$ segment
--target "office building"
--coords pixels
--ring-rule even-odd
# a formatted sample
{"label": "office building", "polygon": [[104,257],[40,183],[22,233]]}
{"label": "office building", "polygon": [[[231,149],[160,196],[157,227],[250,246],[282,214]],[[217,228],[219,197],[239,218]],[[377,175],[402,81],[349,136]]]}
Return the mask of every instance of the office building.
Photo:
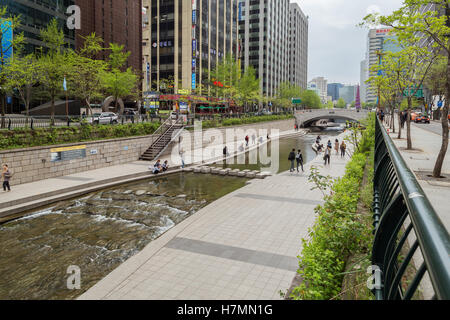
{"label": "office building", "polygon": [[335,101],[339,100],[339,89],[343,87],[344,85],[340,83],[331,83],[327,85],[327,92],[328,96],[331,96],[331,101]]}
{"label": "office building", "polygon": [[367,61],[366,60],[362,60],[360,64],[360,97],[361,103],[365,103],[366,101],[366,95],[367,89],[366,91],[367,86],[366,82],[368,79]]}
{"label": "office building", "polygon": [[12,15],[21,15],[21,25],[19,29],[14,32],[19,33],[23,32],[25,39],[24,50],[26,54],[36,52],[36,49],[42,47],[46,47],[45,43],[41,41],[40,31],[47,26],[50,21],[54,18],[58,19],[59,24],[63,31],[65,36],[65,41],[70,48],[75,48],[75,31],[67,29],[67,17],[66,13],[67,7],[74,4],[74,0],[48,0],[44,1],[26,0],[0,0],[0,7],[6,6],[9,14]]}
{"label": "office building", "polygon": [[214,69],[218,62],[229,53],[238,60],[238,0],[192,0],[187,1],[179,0],[143,0],[144,9],[143,62],[146,75],[144,79],[144,91],[150,91],[153,84],[153,89],[159,89],[163,79],[174,79],[174,91],[191,92],[201,95],[207,95],[211,84],[210,71]]}
{"label": "office building", "polygon": [[[83,46],[83,40],[82,38],[94,32],[104,40],[104,46],[108,47],[110,43],[114,43],[124,45],[125,50],[132,52],[127,62],[127,67],[131,67],[140,73],[142,68],[142,10],[141,1],[123,0],[125,1],[109,0],[96,1],[90,0],[75,0],[75,4],[79,6],[81,10],[81,30],[77,30],[76,35],[76,48]],[[109,52],[105,51],[99,54],[99,59],[107,59]]]}
{"label": "office building", "polygon": [[328,88],[327,84],[328,81],[323,77],[316,77],[310,81],[311,84],[315,84],[318,91],[318,94],[320,98],[322,103],[327,103],[328,99]]}
{"label": "office building", "polygon": [[339,96],[345,101],[347,105],[351,104],[354,102],[355,102],[357,91],[357,86],[350,85],[346,85],[339,89]]}
{"label": "office building", "polygon": [[[367,50],[366,59],[366,73],[367,79],[376,74],[373,70],[374,67],[379,64],[379,58],[378,54],[379,52],[383,53],[400,51],[400,49],[395,42],[396,36],[391,33],[392,28],[385,28],[383,29],[371,29],[368,34]],[[376,88],[372,84],[368,84],[365,89],[365,99],[367,103],[377,103],[377,92]]]}
{"label": "office building", "polygon": [[303,13],[298,4],[292,2],[290,5],[289,48],[289,82],[305,89],[307,86],[308,58],[308,17]]}
{"label": "office building", "polygon": [[273,97],[276,93],[277,89],[281,83],[289,81],[289,37],[290,5],[289,0],[239,0],[239,29],[240,41],[242,45],[242,65],[243,69],[249,66],[254,66],[257,76],[260,80],[261,92],[269,97]]}

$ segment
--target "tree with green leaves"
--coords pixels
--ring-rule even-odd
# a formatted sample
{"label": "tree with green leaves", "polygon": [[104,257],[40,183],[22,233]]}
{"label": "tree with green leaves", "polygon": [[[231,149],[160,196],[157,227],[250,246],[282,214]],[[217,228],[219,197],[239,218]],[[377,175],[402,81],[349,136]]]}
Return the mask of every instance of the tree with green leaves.
{"label": "tree with green leaves", "polygon": [[[7,81],[8,72],[7,67],[10,61],[12,51],[20,48],[24,41],[24,37],[23,34],[16,34],[15,31],[20,27],[20,16],[9,16],[7,13],[7,7],[0,7],[0,89],[1,117],[2,115],[1,124],[1,128],[5,128],[5,122],[6,104],[5,100],[7,87]],[[9,40],[7,35],[14,34],[14,36]]]}
{"label": "tree with green leaves", "polygon": [[37,62],[35,56],[31,54],[23,57],[18,54],[15,54],[6,67],[7,77],[7,81],[5,84],[6,90],[12,93],[16,91],[24,104],[27,117],[29,114],[29,109],[32,97],[31,95],[32,87],[40,82],[41,74],[40,66]]}
{"label": "tree with green leaves", "polygon": [[84,45],[78,52],[72,53],[69,57],[72,71],[68,76],[67,80],[69,89],[72,95],[81,100],[84,104],[88,114],[92,114],[91,101],[96,100],[101,100],[103,96],[104,84],[101,76],[106,71],[107,65],[105,61],[101,60],[95,60],[95,56],[102,50],[102,39],[93,33],[84,38]]}
{"label": "tree with green leaves", "polygon": [[[438,96],[440,101],[444,101],[447,93],[447,87],[446,89],[447,79],[447,57],[440,55],[435,62],[431,68],[430,72],[425,80],[425,87],[429,89],[432,96]],[[429,109],[431,112],[433,105],[433,101],[429,101]],[[439,109],[439,114],[441,111]]]}
{"label": "tree with green leaves", "polygon": [[238,84],[236,98],[240,104],[245,106],[245,112],[248,112],[248,105],[256,101],[259,101],[260,97],[260,79],[257,78],[255,69],[251,66],[248,66],[245,71],[241,77]]}
{"label": "tree with green leaves", "polygon": [[345,109],[347,105],[346,101],[342,98],[341,98],[337,101],[336,108],[338,108]]}
{"label": "tree with green leaves", "polygon": [[[378,24],[392,27],[401,41],[407,41],[413,44],[421,47],[425,45],[428,50],[436,52],[446,57],[447,62],[446,87],[446,102],[442,110],[442,140],[441,147],[433,172],[433,177],[440,177],[444,160],[448,149],[449,134],[448,121],[448,116],[450,100],[450,43],[449,39],[450,29],[450,0],[404,0],[402,7],[391,14],[387,16],[371,15],[365,18],[365,22],[372,24]],[[438,10],[421,10],[426,7],[431,8],[435,7]],[[444,10],[444,14],[440,13]]]}
{"label": "tree with green leaves", "polygon": [[315,91],[309,90],[303,90],[300,95],[301,101],[302,99],[301,105],[306,108],[316,109],[320,109],[322,105],[320,97],[319,97]]}
{"label": "tree with green leaves", "polygon": [[279,85],[279,86],[276,92],[276,96],[274,101],[275,105],[282,108],[286,110],[289,109],[293,109],[294,105],[292,103],[292,99],[295,98],[300,98],[302,95],[302,88],[296,85],[292,84],[288,82],[284,82]]}
{"label": "tree with green leaves", "polygon": [[57,97],[61,95],[64,89],[63,88],[64,78],[68,75],[72,73],[70,62],[70,52],[64,48],[65,43],[63,31],[59,27],[56,18],[53,18],[45,29],[41,30],[41,35],[42,41],[47,45],[47,52],[44,52],[44,48],[40,48],[41,52],[38,61],[38,65],[41,75],[40,82],[51,102],[51,123],[54,124],[55,110],[55,101]]}
{"label": "tree with green leaves", "polygon": [[124,46],[111,43],[109,48],[110,52],[108,63],[109,65],[109,69],[100,73],[102,81],[101,82],[107,93],[113,97],[115,101],[115,109],[117,110],[119,100],[131,95],[133,95],[137,85],[138,77],[133,71],[131,67],[123,71],[126,62],[131,52],[124,52]]}

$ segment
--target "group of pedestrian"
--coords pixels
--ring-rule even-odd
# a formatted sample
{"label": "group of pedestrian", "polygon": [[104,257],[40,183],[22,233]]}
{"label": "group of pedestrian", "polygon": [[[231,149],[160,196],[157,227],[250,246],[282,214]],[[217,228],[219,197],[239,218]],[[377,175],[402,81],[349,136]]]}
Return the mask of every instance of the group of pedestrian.
{"label": "group of pedestrian", "polygon": [[166,172],[169,168],[168,162],[167,160],[162,164],[161,165],[161,160],[157,160],[157,161],[153,167],[149,167],[150,171],[151,169],[153,174],[158,174],[162,172]]}
{"label": "group of pedestrian", "polygon": [[303,157],[302,152],[300,149],[296,152],[295,148],[294,150],[293,148],[290,154],[288,159],[291,163],[290,173],[291,172],[295,172],[295,162],[296,164],[296,169],[298,173],[301,166],[302,172],[304,172],[303,161]]}
{"label": "group of pedestrian", "polygon": [[[318,136],[315,143],[312,148],[316,153],[317,155],[323,152],[324,152],[323,160],[324,160],[325,165],[330,165],[331,159],[331,155],[333,147],[332,141],[328,140],[326,147],[322,144],[321,143],[322,137]],[[335,150],[337,157],[340,153],[341,158],[345,158],[347,146],[343,140],[340,144],[339,139],[335,139],[334,146],[334,150]]]}

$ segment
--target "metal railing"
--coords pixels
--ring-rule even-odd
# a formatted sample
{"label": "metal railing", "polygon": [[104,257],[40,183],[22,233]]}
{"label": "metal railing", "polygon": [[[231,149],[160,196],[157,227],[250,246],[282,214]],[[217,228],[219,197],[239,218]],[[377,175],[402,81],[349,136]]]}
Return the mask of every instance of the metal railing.
{"label": "metal railing", "polygon": [[[375,282],[373,292],[377,300],[408,300],[412,299],[427,272],[434,292],[433,299],[446,300],[450,299],[450,238],[448,233],[418,182],[400,154],[381,122],[377,119],[376,127],[375,148],[374,205],[374,217],[375,237],[372,255],[374,278]],[[413,257],[421,253],[422,258],[412,280],[404,281],[405,272],[410,263],[414,263]]]}
{"label": "metal railing", "polygon": [[100,124],[106,125],[125,124],[132,124],[146,122],[153,122],[158,121],[161,123],[164,119],[158,116],[136,115],[120,115],[113,117],[103,118],[100,122],[98,119],[91,116],[55,116],[53,122],[50,116],[15,116],[13,115],[4,117],[0,116],[0,129],[7,130],[31,128],[32,129],[40,128],[61,127],[79,126],[83,124],[93,125]]}

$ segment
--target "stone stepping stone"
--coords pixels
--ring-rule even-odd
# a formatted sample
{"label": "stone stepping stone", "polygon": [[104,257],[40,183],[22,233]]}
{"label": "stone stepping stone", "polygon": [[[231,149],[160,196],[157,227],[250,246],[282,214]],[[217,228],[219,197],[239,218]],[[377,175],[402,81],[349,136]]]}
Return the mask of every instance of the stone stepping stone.
{"label": "stone stepping stone", "polygon": [[255,178],[256,176],[256,174],[252,172],[247,172],[246,175],[247,178]]}
{"label": "stone stepping stone", "polygon": [[141,196],[147,193],[147,191],[143,190],[140,190],[136,191],[135,195],[137,196]]}
{"label": "stone stepping stone", "polygon": [[196,167],[193,169],[194,173],[201,173],[202,168],[200,167]]}
{"label": "stone stepping stone", "polygon": [[267,176],[261,173],[259,173],[255,175],[255,178],[258,179],[265,179],[266,177]]}
{"label": "stone stepping stone", "polygon": [[192,168],[184,168],[183,171],[186,172],[192,172],[195,170]]}
{"label": "stone stepping stone", "polygon": [[209,167],[203,167],[202,166],[201,171],[203,174],[207,174],[211,173],[211,168]]}
{"label": "stone stepping stone", "polygon": [[222,168],[219,172],[220,175],[224,176],[228,175],[229,171],[230,170],[223,169]]}
{"label": "stone stepping stone", "polygon": [[212,174],[217,174],[215,175],[220,174],[221,169],[219,168],[212,168],[211,171]]}
{"label": "stone stepping stone", "polygon": [[239,177],[246,177],[247,173],[243,171],[240,171],[238,174]]}
{"label": "stone stepping stone", "polygon": [[236,169],[229,172],[230,177],[231,176],[238,176],[238,173],[241,171],[238,169]]}

